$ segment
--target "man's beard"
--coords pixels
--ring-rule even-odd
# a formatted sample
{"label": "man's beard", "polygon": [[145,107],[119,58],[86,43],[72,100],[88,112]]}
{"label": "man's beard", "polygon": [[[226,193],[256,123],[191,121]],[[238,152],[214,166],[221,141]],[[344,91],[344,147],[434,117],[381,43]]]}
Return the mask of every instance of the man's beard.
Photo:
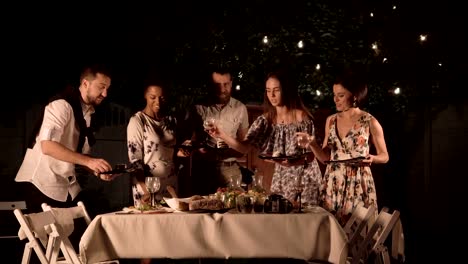
{"label": "man's beard", "polygon": [[219,95],[218,96],[218,103],[223,104],[227,104],[229,101],[231,97],[231,95],[229,94],[221,94]]}
{"label": "man's beard", "polygon": [[98,106],[101,102],[102,104],[102,102],[104,98],[99,96],[95,98],[93,98],[89,96],[88,95],[88,99],[89,105],[96,106]]}

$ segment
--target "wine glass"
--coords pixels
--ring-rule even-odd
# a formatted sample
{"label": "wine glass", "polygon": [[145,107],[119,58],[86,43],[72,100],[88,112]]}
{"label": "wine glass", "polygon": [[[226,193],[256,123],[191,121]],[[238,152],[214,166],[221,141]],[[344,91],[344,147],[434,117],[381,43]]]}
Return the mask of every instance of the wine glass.
{"label": "wine glass", "polygon": [[320,207],[320,184],[317,182],[312,182],[311,185],[312,192],[313,198],[309,204],[309,209],[313,211],[317,211]]}
{"label": "wine glass", "polygon": [[203,125],[204,129],[206,130],[210,130],[214,129],[216,121],[214,117],[208,117],[204,120]]}
{"label": "wine glass", "polygon": [[302,154],[305,154],[306,152],[306,150],[309,146],[310,141],[312,137],[306,133],[298,133],[297,136],[297,140],[298,148],[299,146],[302,150]]}
{"label": "wine glass", "polygon": [[305,184],[304,182],[305,180],[302,174],[298,174],[294,176],[294,184],[293,189],[296,195],[295,196],[295,200],[298,201],[298,205],[299,205],[298,209],[298,213],[302,213],[302,201],[301,199],[302,193],[304,189]]}
{"label": "wine glass", "polygon": [[150,194],[150,197],[151,207],[154,208],[156,207],[155,198],[155,194],[160,188],[160,181],[159,177],[146,177],[145,180],[145,184],[147,189]]}

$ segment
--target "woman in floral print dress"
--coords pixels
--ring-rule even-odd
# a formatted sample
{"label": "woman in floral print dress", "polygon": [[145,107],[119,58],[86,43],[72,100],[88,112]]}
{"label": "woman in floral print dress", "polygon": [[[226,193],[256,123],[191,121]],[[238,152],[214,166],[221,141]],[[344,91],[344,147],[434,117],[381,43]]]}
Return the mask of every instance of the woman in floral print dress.
{"label": "woman in floral print dress", "polygon": [[[314,135],[314,126],[311,114],[304,106],[300,98],[297,93],[297,86],[294,79],[283,71],[278,71],[269,74],[266,79],[266,87],[264,97],[264,113],[255,120],[250,127],[248,133],[243,141],[238,141],[224,133],[221,128],[216,128],[209,132],[211,136],[219,138],[223,140],[232,148],[240,152],[246,153],[252,146],[256,146],[260,153],[276,156],[294,156],[303,153],[303,149],[297,146],[296,134],[299,130]],[[296,175],[302,175],[304,186],[301,199],[304,204],[311,203],[316,204],[318,199],[318,191],[319,185],[322,179],[322,175],[317,161],[312,153],[308,153],[305,164],[303,158],[293,162],[282,160],[269,160],[269,162],[275,162],[275,167],[270,192],[280,194],[292,201],[296,199],[295,184],[294,179]]]}
{"label": "woman in floral print dress", "polygon": [[145,187],[144,176],[156,176],[160,178],[161,186],[157,196],[159,198],[167,194],[166,186],[170,185],[177,189],[177,179],[175,171],[174,158],[174,147],[176,143],[175,131],[176,125],[176,121],[174,117],[164,113],[163,109],[164,100],[163,85],[158,81],[152,81],[145,86],[144,97],[146,101],[146,105],[144,109],[135,113],[130,119],[127,128],[127,143],[129,160],[133,167],[138,169],[133,174],[133,178],[134,188],[138,189],[132,191],[137,191],[139,195],[144,194],[145,199],[148,198],[148,193]]}
{"label": "woman in floral print dress", "polygon": [[[326,121],[324,141],[321,148],[313,137],[310,143],[313,151],[320,162],[327,163],[321,195],[324,208],[334,213],[340,222],[344,224],[360,201],[366,206],[373,205],[377,208],[377,198],[375,186],[370,166],[373,163],[387,163],[389,158],[384,137],[383,129],[377,119],[367,112],[361,110],[359,106],[367,96],[367,85],[358,73],[347,70],[335,80],[333,88],[334,101],[338,112],[328,117]],[[376,155],[370,155],[369,138],[376,148]],[[358,162],[346,162],[347,159],[364,158]]]}

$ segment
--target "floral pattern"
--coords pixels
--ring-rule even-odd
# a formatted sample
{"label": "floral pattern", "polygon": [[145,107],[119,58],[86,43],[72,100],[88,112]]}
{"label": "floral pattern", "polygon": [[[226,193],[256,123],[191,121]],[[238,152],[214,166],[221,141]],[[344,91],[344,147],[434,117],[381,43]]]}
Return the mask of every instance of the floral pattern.
{"label": "floral pattern", "polygon": [[127,129],[127,141],[129,161],[135,168],[143,170],[146,176],[160,176],[161,184],[159,195],[164,195],[166,191],[166,186],[171,185],[177,188],[177,180],[175,176],[175,170],[173,161],[174,151],[174,146],[176,143],[175,131],[176,121],[173,117],[169,116],[160,121],[154,119],[139,111],[131,117]]}
{"label": "floral pattern", "polygon": [[[352,212],[359,202],[363,201],[366,206],[372,204],[377,207],[377,197],[373,177],[369,166],[349,165],[342,163],[331,163],[327,165],[324,177],[321,196],[324,208],[334,213],[341,222],[345,222],[347,216]],[[331,151],[331,160],[342,160],[360,157],[365,157],[369,154],[370,120],[374,117],[366,112],[356,121],[344,138],[340,139],[337,130],[337,114],[331,116],[329,127],[328,146]]]}
{"label": "floral pattern", "polygon": [[[259,149],[261,153],[280,153],[280,155],[292,156],[302,154],[303,149],[297,146],[296,132],[306,132],[310,134],[314,134],[314,125],[312,120],[304,120],[300,122],[288,124],[269,124],[265,116],[261,115],[251,125],[247,134],[246,139]],[[305,165],[293,166],[285,166],[275,163],[275,167],[272,180],[271,188],[270,192],[280,194],[293,202],[295,196],[294,175],[303,174],[305,185],[302,194],[302,203],[316,203],[318,198],[318,191],[319,185],[322,179],[322,175],[316,159],[310,162]]]}

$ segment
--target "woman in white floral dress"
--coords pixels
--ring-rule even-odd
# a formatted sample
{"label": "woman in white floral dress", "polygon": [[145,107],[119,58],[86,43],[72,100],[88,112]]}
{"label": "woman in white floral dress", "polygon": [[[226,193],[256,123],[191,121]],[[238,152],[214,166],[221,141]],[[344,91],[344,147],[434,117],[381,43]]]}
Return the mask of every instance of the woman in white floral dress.
{"label": "woman in white floral dress", "polygon": [[[146,101],[146,105],[144,109],[135,113],[130,119],[127,128],[127,143],[129,160],[133,167],[138,169],[133,174],[134,187],[140,196],[144,192],[146,199],[148,196],[144,181],[144,176],[156,176],[160,178],[161,186],[157,196],[158,200],[167,193],[166,186],[170,185],[176,188],[178,183],[175,171],[174,160],[174,147],[176,143],[175,128],[176,130],[176,119],[170,115],[166,115],[163,110],[164,98],[164,94],[163,85],[156,81],[154,81],[145,86],[144,97]],[[134,191],[134,200],[135,198],[135,189]]]}
{"label": "woman in white floral dress", "polygon": [[[238,151],[245,153],[253,146],[257,148],[261,154],[277,156],[295,156],[303,153],[303,149],[298,146],[296,138],[296,134],[299,130],[314,135],[314,126],[311,114],[304,106],[300,98],[297,93],[297,86],[294,79],[283,71],[278,71],[269,74],[266,79],[266,87],[264,97],[264,113],[255,120],[250,127],[248,133],[243,141],[238,141],[224,133],[221,129],[217,128],[209,132],[211,136],[221,138],[232,148]],[[306,157],[306,164],[303,159],[299,159],[293,162],[283,160],[279,161],[268,160],[275,163],[275,167],[272,179],[271,192],[283,195],[287,199],[294,201],[296,195],[295,176],[302,175],[304,186],[301,199],[304,204],[311,203],[316,204],[318,197],[318,190],[322,177],[320,169],[313,153],[309,153]]]}
{"label": "woman in white floral dress", "polygon": [[[383,129],[377,119],[367,112],[363,111],[359,107],[367,95],[367,86],[361,75],[350,70],[346,70],[343,74],[338,76],[333,85],[334,100],[338,113],[332,115],[327,118],[325,128],[325,137],[321,148],[314,139],[309,143],[318,160],[327,164],[321,196],[323,207],[333,213],[343,225],[346,222],[356,206],[362,201],[365,206],[373,205],[377,207],[377,198],[375,186],[370,167],[372,163],[387,163],[389,158],[384,137]],[[370,155],[369,138],[376,148],[376,155]],[[355,158],[362,159],[358,161],[348,161]]]}

